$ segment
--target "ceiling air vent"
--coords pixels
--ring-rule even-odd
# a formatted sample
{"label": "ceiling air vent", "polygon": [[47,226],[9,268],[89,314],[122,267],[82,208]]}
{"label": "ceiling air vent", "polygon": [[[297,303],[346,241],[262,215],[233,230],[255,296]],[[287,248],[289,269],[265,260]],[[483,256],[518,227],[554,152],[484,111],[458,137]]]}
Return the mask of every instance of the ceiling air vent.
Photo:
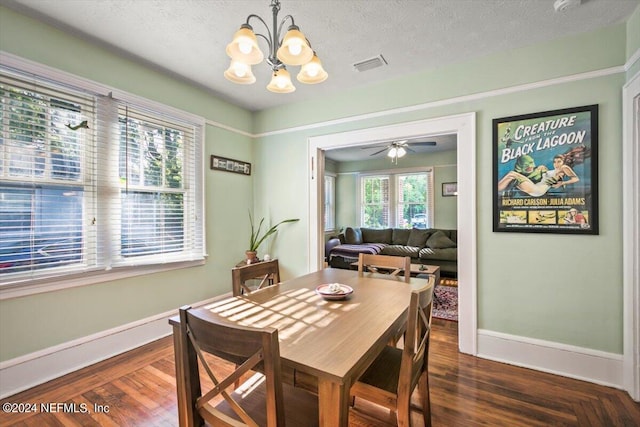
{"label": "ceiling air vent", "polygon": [[367,71],[375,68],[383,66],[388,64],[384,57],[380,54],[378,56],[358,62],[353,64],[354,70],[360,72]]}

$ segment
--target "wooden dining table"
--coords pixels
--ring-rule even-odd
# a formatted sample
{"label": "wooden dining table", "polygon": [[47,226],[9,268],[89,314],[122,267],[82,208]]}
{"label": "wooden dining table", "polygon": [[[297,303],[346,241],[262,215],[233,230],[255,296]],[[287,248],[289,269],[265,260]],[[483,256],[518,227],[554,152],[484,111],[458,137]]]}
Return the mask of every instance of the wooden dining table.
{"label": "wooden dining table", "polygon": [[[317,393],[319,405],[319,426],[339,427],[348,425],[349,402],[349,391],[351,386],[374,360],[388,342],[393,339],[406,322],[411,290],[425,285],[426,279],[412,278],[410,283],[392,279],[387,275],[369,275],[361,278],[356,271],[337,269],[324,269],[273,285],[247,295],[232,297],[225,295],[204,307],[240,325],[262,328],[268,326],[278,329],[283,380],[297,386],[305,388]],[[325,300],[316,291],[318,285],[338,283],[352,287],[353,293],[343,300]],[[186,376],[177,365],[178,372],[177,379],[179,415],[182,419],[187,403],[184,391]],[[173,327],[174,338],[179,334],[180,326],[178,317],[169,319]],[[179,345],[180,339],[174,339],[175,345]]]}

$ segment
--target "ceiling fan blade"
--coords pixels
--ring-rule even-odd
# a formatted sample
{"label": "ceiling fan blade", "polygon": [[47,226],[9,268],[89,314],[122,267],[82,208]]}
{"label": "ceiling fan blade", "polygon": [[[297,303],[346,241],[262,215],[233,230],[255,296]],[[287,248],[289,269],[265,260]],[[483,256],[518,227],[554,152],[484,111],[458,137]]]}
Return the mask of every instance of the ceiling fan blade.
{"label": "ceiling fan blade", "polygon": [[418,153],[415,150],[408,146],[404,146],[405,150],[415,153]]}
{"label": "ceiling fan blade", "polygon": [[372,156],[373,156],[383,152],[387,150],[387,148],[383,148],[383,149],[369,155]]}
{"label": "ceiling fan blade", "polygon": [[387,144],[379,144],[377,145],[373,145],[361,147],[359,148],[364,149],[370,149],[375,148],[384,147],[386,148],[390,146]]}
{"label": "ceiling fan blade", "polygon": [[409,145],[414,146],[434,146],[437,144],[436,141],[419,141],[417,142],[409,142]]}

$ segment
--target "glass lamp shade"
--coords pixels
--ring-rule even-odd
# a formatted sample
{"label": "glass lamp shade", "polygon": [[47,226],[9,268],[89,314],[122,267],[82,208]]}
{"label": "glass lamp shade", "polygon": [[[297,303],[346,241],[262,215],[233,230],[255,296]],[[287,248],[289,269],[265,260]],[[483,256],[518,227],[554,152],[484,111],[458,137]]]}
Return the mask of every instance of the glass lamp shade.
{"label": "glass lamp shade", "polygon": [[242,62],[249,65],[254,65],[259,63],[263,60],[264,56],[257,43],[257,39],[252,29],[252,27],[247,24],[243,24],[239,30],[235,34],[232,42],[227,45],[226,50],[227,55],[234,60]]}
{"label": "glass lamp shade", "polygon": [[328,78],[328,74],[323,68],[321,63],[314,51],[313,59],[307,63],[302,66],[300,71],[296,79],[302,83],[309,84],[315,84],[320,83],[324,81]]}
{"label": "glass lamp shade", "polygon": [[396,147],[392,147],[387,154],[387,156],[391,158],[395,158],[397,155],[397,151],[398,151]]}
{"label": "glass lamp shade", "polygon": [[406,150],[402,147],[398,147],[397,152],[397,157],[402,157],[406,154]]}
{"label": "glass lamp shade", "polygon": [[277,57],[283,64],[296,66],[305,64],[313,58],[313,51],[310,47],[304,35],[297,26],[293,25],[289,27],[281,45],[277,51]]}
{"label": "glass lamp shade", "polygon": [[252,72],[251,66],[241,62],[232,60],[230,66],[224,73],[225,78],[234,83],[241,84],[251,84],[257,80]]}
{"label": "glass lamp shade", "polygon": [[285,69],[281,69],[274,71],[273,76],[271,81],[267,87],[268,90],[275,93],[289,93],[295,91],[295,88],[292,83],[289,72]]}

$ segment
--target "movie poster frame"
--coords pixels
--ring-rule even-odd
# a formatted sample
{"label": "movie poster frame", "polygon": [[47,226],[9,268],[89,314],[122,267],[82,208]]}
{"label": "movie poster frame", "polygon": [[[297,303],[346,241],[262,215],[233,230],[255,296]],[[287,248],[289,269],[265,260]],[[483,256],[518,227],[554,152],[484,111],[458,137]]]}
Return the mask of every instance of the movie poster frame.
{"label": "movie poster frame", "polygon": [[[493,167],[493,232],[514,232],[599,235],[598,174],[598,104],[492,119]],[[527,181],[515,172],[521,171],[527,156],[535,163],[534,175],[541,165],[553,169],[553,156],[559,155],[569,162],[575,162],[564,175],[564,182],[572,180],[570,176],[573,171],[580,181],[564,185],[554,178],[543,178],[544,185],[536,188],[532,195],[524,191],[518,182]],[[543,190],[551,183],[558,186]],[[522,163],[518,165],[518,157],[522,157]],[[539,196],[534,194],[547,191]],[[505,182],[509,184],[505,190]]]}

